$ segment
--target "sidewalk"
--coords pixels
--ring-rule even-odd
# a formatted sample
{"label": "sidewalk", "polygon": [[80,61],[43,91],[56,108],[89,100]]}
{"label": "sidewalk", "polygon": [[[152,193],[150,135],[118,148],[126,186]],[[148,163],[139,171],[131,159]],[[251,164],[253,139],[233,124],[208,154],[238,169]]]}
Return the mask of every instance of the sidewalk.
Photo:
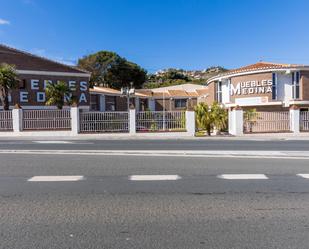
{"label": "sidewalk", "polygon": [[301,133],[297,135],[290,133],[249,134],[246,134],[242,136],[233,136],[229,135],[198,137],[192,137],[182,133],[138,133],[134,135],[127,133],[101,133],[85,134],[81,134],[74,136],[70,136],[69,133],[66,134],[59,132],[62,135],[57,135],[58,132],[53,132],[53,134],[50,132],[35,132],[23,132],[23,135],[19,136],[7,136],[0,134],[0,141],[13,140],[62,140],[105,140],[210,140],[208,141],[217,140],[230,140],[235,141],[239,140],[252,141],[279,141],[290,140],[309,141],[309,133]]}

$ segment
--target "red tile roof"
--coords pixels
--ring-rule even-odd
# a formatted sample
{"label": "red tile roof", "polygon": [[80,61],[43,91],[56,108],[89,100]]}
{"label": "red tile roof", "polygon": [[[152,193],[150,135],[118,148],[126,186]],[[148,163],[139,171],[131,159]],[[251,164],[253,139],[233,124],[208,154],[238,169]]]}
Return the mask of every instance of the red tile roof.
{"label": "red tile roof", "polygon": [[211,78],[207,81],[208,83],[218,78],[234,74],[243,73],[254,71],[260,71],[274,69],[290,69],[302,67],[308,67],[308,66],[297,64],[284,64],[280,63],[262,62],[258,62],[254,64],[253,64],[238,68],[239,69],[233,69],[221,74],[215,76]]}

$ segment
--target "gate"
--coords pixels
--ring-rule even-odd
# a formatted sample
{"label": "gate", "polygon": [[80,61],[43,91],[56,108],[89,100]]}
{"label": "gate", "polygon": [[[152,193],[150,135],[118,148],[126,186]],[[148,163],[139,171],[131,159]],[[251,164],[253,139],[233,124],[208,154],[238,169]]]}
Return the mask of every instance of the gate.
{"label": "gate", "polygon": [[309,131],[309,111],[301,111],[300,114],[300,131]]}
{"label": "gate", "polygon": [[23,110],[23,130],[64,130],[71,129],[71,116],[70,111],[69,109],[66,109],[62,110]]}
{"label": "gate", "polygon": [[92,112],[87,111],[85,112],[81,111],[80,114],[80,132],[128,132],[129,130],[129,116],[128,112]]}
{"label": "gate", "polygon": [[12,110],[11,112],[11,110],[9,111],[0,111],[0,131],[12,131],[13,129]]}
{"label": "gate", "polygon": [[144,112],[141,112],[137,113],[136,118],[136,130],[138,131],[142,131],[146,132],[148,131],[152,132],[159,131],[185,131],[186,129],[186,123],[185,112],[183,111],[148,111]]}
{"label": "gate", "polygon": [[276,112],[255,112],[251,113],[247,112],[244,113],[244,132],[247,133],[252,133],[275,132],[289,132],[290,130],[290,118],[289,111],[278,111]]}

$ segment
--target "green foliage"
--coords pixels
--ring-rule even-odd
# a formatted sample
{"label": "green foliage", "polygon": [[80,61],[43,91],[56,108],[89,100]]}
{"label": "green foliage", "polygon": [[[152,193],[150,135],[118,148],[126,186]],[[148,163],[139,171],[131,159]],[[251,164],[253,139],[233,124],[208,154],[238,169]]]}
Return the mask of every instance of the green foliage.
{"label": "green foliage", "polygon": [[221,107],[218,103],[215,102],[210,106],[204,103],[200,103],[195,107],[197,127],[201,130],[206,130],[208,135],[212,134],[211,133],[211,130],[215,128],[219,130],[223,130],[227,128],[228,116],[227,111]]}
{"label": "green foliage", "polygon": [[188,76],[184,75],[184,70],[179,70],[171,68],[169,69],[163,74],[161,78],[162,78],[163,81],[168,80],[182,80],[187,81],[189,80]]}
{"label": "green foliage", "polygon": [[142,87],[150,89],[155,88],[164,87],[183,84],[187,83],[200,84],[206,84],[207,79],[211,77],[215,76],[220,73],[225,72],[228,70],[224,68],[219,66],[214,66],[202,71],[195,71],[195,73],[199,75],[200,78],[196,78],[191,76],[190,73],[182,69],[175,69],[171,68],[166,70],[158,74],[149,74],[147,77],[147,82]]}
{"label": "green foliage", "polygon": [[10,65],[3,63],[1,64],[0,65],[0,97],[3,107],[4,110],[9,110],[9,103],[8,99],[9,91],[17,88],[19,81],[15,67],[12,65]]}
{"label": "green foliage", "polygon": [[51,83],[46,86],[46,99],[47,97],[46,105],[56,105],[58,109],[62,109],[64,105],[64,100],[66,97],[68,104],[72,104],[72,102],[74,99],[74,97],[71,97],[71,91],[69,87],[65,82],[61,81],[60,81],[56,83]]}
{"label": "green foliage", "polygon": [[169,86],[178,85],[182,84],[189,83],[189,82],[182,80],[168,80],[170,81],[165,81],[161,83],[153,82],[148,82],[143,85],[143,88],[147,89],[151,89],[161,87],[165,87]]}
{"label": "green foliage", "polygon": [[244,112],[244,117],[245,121],[256,122],[257,116],[257,112],[255,108],[251,108],[253,109],[249,109]]}
{"label": "green foliage", "polygon": [[259,118],[259,116],[257,110],[254,108],[250,109],[249,109],[244,112],[245,129],[246,130],[250,132],[252,132],[253,127],[255,123],[256,123]]}
{"label": "green foliage", "polygon": [[100,51],[89,55],[79,59],[78,64],[79,67],[91,72],[90,86],[101,85],[119,89],[122,87],[127,86],[132,82],[135,88],[141,88],[142,84],[146,81],[147,71],[134,63],[126,60],[126,59],[121,57],[117,54],[113,52],[105,51]]}

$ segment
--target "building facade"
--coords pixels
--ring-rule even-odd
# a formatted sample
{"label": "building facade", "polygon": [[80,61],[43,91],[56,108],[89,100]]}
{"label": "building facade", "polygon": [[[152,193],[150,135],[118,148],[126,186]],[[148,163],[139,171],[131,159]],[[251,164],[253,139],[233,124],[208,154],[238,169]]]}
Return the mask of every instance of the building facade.
{"label": "building facade", "polygon": [[[178,111],[192,109],[199,103],[202,102],[210,103],[208,96],[208,87],[194,84],[183,84],[174,86],[151,89],[136,89],[134,95],[130,99],[130,105],[133,105],[137,111]],[[114,89],[103,87],[95,87],[90,89],[91,101],[91,110],[108,111],[126,111],[128,107],[127,102],[127,97],[122,95],[120,91]]]}
{"label": "building facade", "polygon": [[254,108],[258,111],[275,111],[288,110],[291,106],[298,107],[302,110],[308,110],[309,106],[309,66],[293,64],[280,64],[274,63],[260,62],[255,64],[229,71],[211,78],[206,82],[209,89],[209,100],[221,103],[227,108],[240,107],[245,110]]}
{"label": "building facade", "polygon": [[90,104],[89,83],[90,73],[84,71],[80,69],[66,65],[22,51],[2,45],[0,45],[0,63],[6,63],[12,65],[14,65],[17,71],[19,79],[19,83],[18,88],[10,92],[9,100],[11,108],[16,104],[20,104],[23,109],[37,109],[56,108],[53,106],[45,106],[46,98],[45,90],[47,84],[54,83],[61,81],[65,82],[71,88],[72,96],[67,97],[73,97],[76,99],[79,106],[88,109]]}

